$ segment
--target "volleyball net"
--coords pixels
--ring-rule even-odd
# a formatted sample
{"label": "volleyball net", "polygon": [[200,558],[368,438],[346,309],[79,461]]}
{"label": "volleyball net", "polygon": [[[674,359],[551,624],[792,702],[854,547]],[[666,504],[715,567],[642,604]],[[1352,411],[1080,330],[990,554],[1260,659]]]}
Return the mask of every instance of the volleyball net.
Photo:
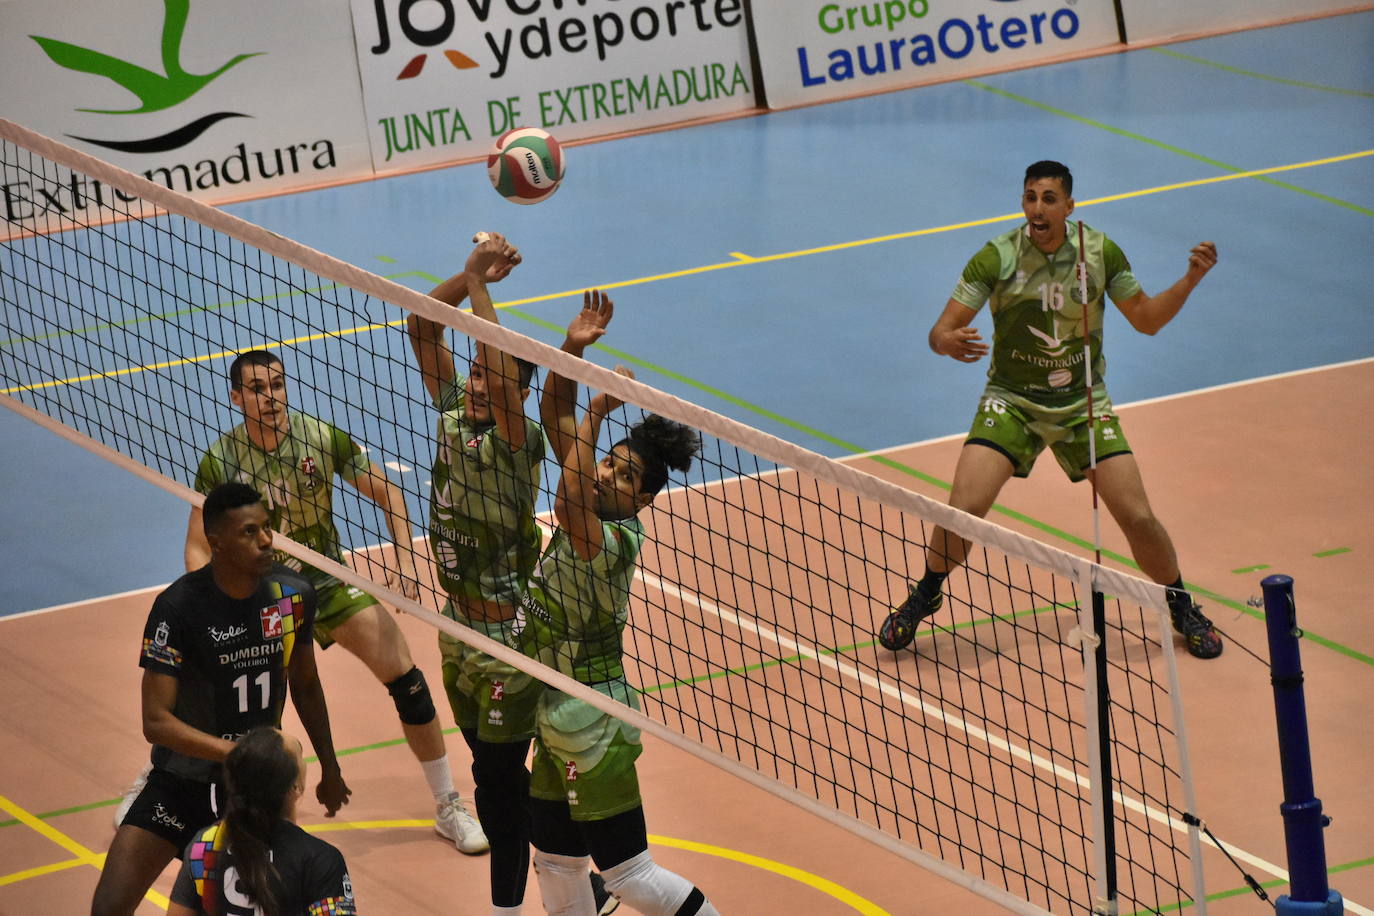
{"label": "volleyball net", "polygon": [[[282,537],[276,543],[296,562],[333,574],[542,680],[1015,912],[1030,913],[1154,912],[1204,904],[1198,846],[1167,610],[1161,588],[986,522],[435,300],[0,120],[0,184],[4,187],[0,290],[6,313],[0,348],[0,403],[196,505],[196,473],[206,449],[245,418],[230,398],[228,367],[237,353],[266,348],[284,363],[289,408],[344,430],[403,492],[418,532],[428,517],[439,413],[426,392],[405,328],[408,314],[443,324],[460,373],[484,343],[537,365],[527,410],[532,418],[550,371],[576,382],[579,417],[593,392],[607,392],[626,402],[602,424],[601,453],[647,412],[687,424],[702,434],[700,457],[640,514],[645,530],[624,631],[625,669],[640,706],[638,711],[436,612],[445,602],[424,537],[393,539],[385,512],[347,486],[333,486],[331,513],[349,557],[345,565]],[[875,629],[923,570],[923,550],[936,524],[970,540],[969,560],[946,582],[946,605],[917,635],[915,650],[894,655],[876,645]],[[302,467],[303,476],[251,481],[274,502],[318,498],[318,470]],[[544,461],[534,506],[544,528],[551,528],[559,467]],[[399,550],[416,553],[418,601],[387,583]],[[1095,623],[1092,591],[1105,596]]]}

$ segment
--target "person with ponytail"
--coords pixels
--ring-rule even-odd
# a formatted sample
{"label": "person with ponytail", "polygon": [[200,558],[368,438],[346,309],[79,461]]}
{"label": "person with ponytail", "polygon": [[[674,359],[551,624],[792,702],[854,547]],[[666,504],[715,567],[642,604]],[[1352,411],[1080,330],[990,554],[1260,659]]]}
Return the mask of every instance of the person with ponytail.
{"label": "person with ponytail", "polygon": [[223,819],[197,832],[185,850],[184,861],[172,891],[168,916],[259,916],[304,916],[327,913],[337,916],[357,916],[352,887],[342,854],[330,844],[303,831],[295,823],[297,804],[306,789],[302,742],[272,727],[255,727],[236,742],[224,761],[225,806]]}
{"label": "person with ponytail", "polygon": [[[645,531],[637,515],[667,483],[670,471],[686,472],[701,446],[696,430],[654,414],[643,418],[598,462],[596,445],[603,420],[623,402],[604,391],[593,396],[579,426],[575,419],[576,383],[550,372],[542,406],[545,429],[562,468],[555,501],[557,527],[530,582],[523,608],[522,648],[529,656],[634,709],[639,707],[637,694],[625,677],[621,650],[630,592]],[[537,875],[545,912],[559,916],[592,916],[597,910],[585,877],[590,857],[604,879],[606,888],[630,909],[649,916],[720,916],[693,882],[658,865],[648,851],[647,830],[634,764],[642,749],[639,730],[570,695],[548,688],[540,698],[531,786],[532,841]],[[591,290],[574,325],[604,330],[614,308],[608,296]],[[633,379],[631,371],[617,366],[616,373]]]}

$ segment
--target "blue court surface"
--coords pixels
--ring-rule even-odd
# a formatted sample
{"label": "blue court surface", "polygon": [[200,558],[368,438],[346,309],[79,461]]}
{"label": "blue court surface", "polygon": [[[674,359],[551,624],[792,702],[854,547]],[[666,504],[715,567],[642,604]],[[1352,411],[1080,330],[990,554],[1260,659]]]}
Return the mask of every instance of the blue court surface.
{"label": "blue court surface", "polygon": [[[1148,293],[1158,292],[1181,276],[1192,244],[1215,240],[1221,260],[1173,322],[1154,338],[1136,334],[1116,312],[1107,322],[1108,384],[1118,405],[1374,356],[1374,320],[1364,268],[1374,241],[1374,13],[1362,13],[1170,45],[836,103],[573,147],[564,188],[538,207],[513,207],[492,193],[481,163],[233,205],[231,213],[424,292],[461,267],[475,229],[501,230],[522,249],[526,262],[494,292],[506,325],[556,345],[588,286],[612,287],[618,314],[605,343],[623,354],[591,353],[599,363],[633,362],[641,380],[834,458],[965,432],[984,370],[931,354],[924,341],[966,262],[986,239],[1017,224],[1021,173],[1030,160],[1056,158],[1074,169],[1077,215],[1121,244]],[[186,505],[6,411],[0,411],[2,523],[5,539],[0,615],[165,584],[181,573]],[[1370,405],[1332,403],[1331,423],[1363,422]],[[411,473],[423,473],[429,455],[414,455]],[[918,469],[946,481],[953,467]]]}

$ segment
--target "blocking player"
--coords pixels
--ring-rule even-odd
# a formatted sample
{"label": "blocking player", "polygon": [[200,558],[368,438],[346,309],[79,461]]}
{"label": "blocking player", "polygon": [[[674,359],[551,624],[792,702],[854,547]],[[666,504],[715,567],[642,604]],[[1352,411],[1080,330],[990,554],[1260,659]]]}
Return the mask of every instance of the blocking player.
{"label": "blocking player", "polygon": [[[1103,296],[1108,295],[1136,330],[1153,336],[1178,313],[1195,287],[1218,260],[1212,241],[1193,246],[1185,275],[1157,296],[1145,294],[1120,248],[1101,232],[1082,226],[1089,281],[1087,312],[1093,362],[1093,428],[1089,430],[1084,361],[1083,314],[1075,265],[1079,258],[1079,224],[1067,220],[1074,208],[1072,174],[1060,162],[1039,161],[1026,168],[1021,205],[1027,222],[987,243],[966,265],[959,283],[928,335],[933,352],[972,363],[991,353],[988,381],[955,471],[949,504],[982,518],[1011,476],[1026,477],[1040,452],[1048,446],[1072,482],[1092,476],[1098,492],[1125,535],[1141,572],[1166,588],[1173,625],[1194,657],[1212,659],[1224,650],[1221,637],[1184,587],[1173,543],[1150,507],[1137,463],[1111,405],[1103,379]],[[964,561],[968,542],[937,527],[925,552],[926,571],[905,602],[889,614],[878,632],[879,643],[892,651],[909,645],[920,622],[941,609],[944,578]],[[970,325],[984,303],[990,302],[994,331],[991,349]],[[1098,466],[1090,469],[1089,435],[1093,435]]]}
{"label": "blocking player", "polygon": [[274,562],[269,515],[258,493],[244,483],[229,483],[213,488],[205,500],[202,516],[210,563],[179,578],[156,598],[145,625],[140,658],[143,733],[152,745],[152,769],[111,844],[92,902],[92,916],[132,913],[167,863],[181,852],[196,831],[216,821],[221,764],[239,737],[258,725],[278,726],[288,691],[321,765],[321,777],[315,795],[331,817],[351,794],[343,780],[333,746],[326,703],[316,667],[311,638],[317,608],[315,591],[307,579]]}
{"label": "blocking player", "polygon": [[[466,377],[460,374],[446,340],[446,327],[413,314],[408,318],[408,333],[426,389],[440,412],[432,484],[429,533],[438,579],[448,597],[443,614],[512,647],[519,603],[541,543],[533,512],[545,442],[542,430],[524,411],[534,367],[481,343]],[[534,730],[533,711],[543,684],[523,672],[441,632],[439,636],[444,684],[456,722],[472,752],[477,814],[491,844],[490,878],[493,912],[518,913],[524,899],[529,859],[528,771],[525,764]],[[430,296],[455,308],[470,297],[474,314],[496,324],[497,317],[485,284],[503,279],[522,259],[517,249],[497,234],[475,246],[462,271],[434,288]]]}
{"label": "blocking player", "polygon": [[[574,416],[574,383],[551,373],[544,396],[546,425],[562,468],[555,505],[558,524],[531,582],[521,640],[527,654],[631,708],[638,708],[638,697],[625,678],[621,651],[630,591],[645,530],[636,516],[666,484],[670,469],[686,471],[700,448],[700,438],[691,428],[655,415],[642,420],[598,462],[595,449],[602,421],[621,401],[603,392],[593,397],[579,427]],[[590,856],[614,896],[645,916],[711,916],[719,912],[691,881],[656,864],[648,849],[647,830],[634,762],[642,751],[638,730],[572,696],[550,689],[540,698],[531,790],[536,871],[546,912],[566,916],[596,912],[584,878]],[[599,316],[601,328],[610,317],[611,301],[594,291],[585,297],[583,315]]]}

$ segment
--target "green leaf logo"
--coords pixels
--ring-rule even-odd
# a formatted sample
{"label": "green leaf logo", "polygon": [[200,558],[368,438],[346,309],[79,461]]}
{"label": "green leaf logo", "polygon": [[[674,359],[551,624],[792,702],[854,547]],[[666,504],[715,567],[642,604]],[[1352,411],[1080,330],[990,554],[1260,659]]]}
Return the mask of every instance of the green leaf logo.
{"label": "green leaf logo", "polygon": [[162,31],[161,52],[164,73],[158,73],[104,53],[50,38],[31,35],[53,62],[64,68],[106,77],[134,94],[141,103],[140,107],[121,110],[78,108],[78,111],[109,114],[135,114],[164,110],[184,102],[232,67],[246,59],[265,52],[239,54],[217,69],[207,74],[189,74],[180,64],[180,48],[189,11],[190,0],[164,0],[166,12]]}

